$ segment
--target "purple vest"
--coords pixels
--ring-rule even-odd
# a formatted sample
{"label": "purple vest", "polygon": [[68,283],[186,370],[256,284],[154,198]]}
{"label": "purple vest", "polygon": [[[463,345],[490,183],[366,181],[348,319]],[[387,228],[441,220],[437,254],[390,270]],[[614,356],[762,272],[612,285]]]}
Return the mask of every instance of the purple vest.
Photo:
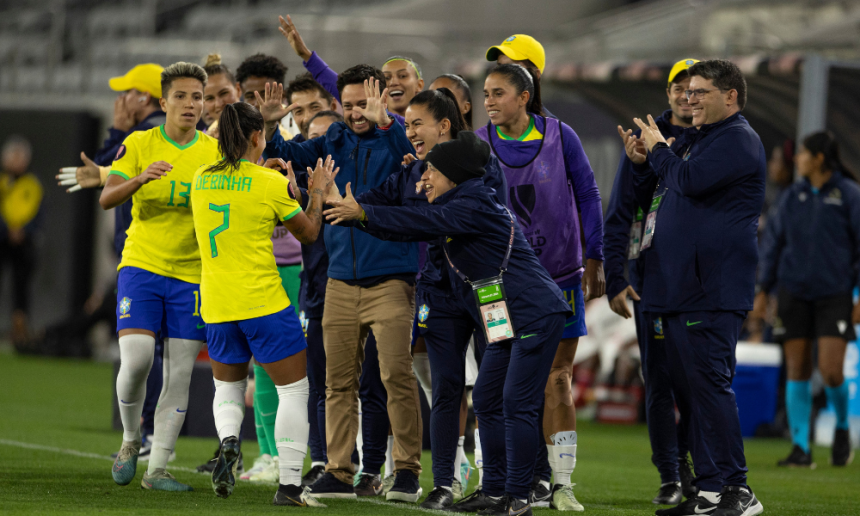
{"label": "purple vest", "polygon": [[578,210],[572,187],[565,169],[560,123],[557,119],[545,118],[545,134],[538,154],[526,166],[514,167],[504,162],[494,148],[490,132],[496,129],[489,123],[475,131],[478,136],[490,144],[494,154],[498,157],[509,187],[508,206],[516,215],[524,235],[531,245],[540,262],[557,283],[573,276],[582,269],[582,250]]}

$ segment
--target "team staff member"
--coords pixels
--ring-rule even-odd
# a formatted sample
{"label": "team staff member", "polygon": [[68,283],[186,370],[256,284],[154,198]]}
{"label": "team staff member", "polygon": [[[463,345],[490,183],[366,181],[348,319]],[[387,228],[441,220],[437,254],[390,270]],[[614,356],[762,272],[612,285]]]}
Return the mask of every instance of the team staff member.
{"label": "team staff member", "polygon": [[[682,501],[682,496],[694,496],[695,488],[691,485],[692,477],[684,428],[675,424],[675,403],[662,346],[648,347],[649,328],[645,326],[638,293],[642,291],[642,273],[644,260],[638,260],[644,214],[637,201],[634,188],[634,168],[646,166],[647,156],[643,142],[639,138],[640,132],[624,132],[618,127],[625,147],[615,178],[605,220],[605,260],[608,298],[613,311],[625,318],[631,317],[627,302],[628,296],[634,300],[634,316],[645,381],[646,414],[652,451],[652,462],[657,466],[662,484],[657,495],[652,501],[656,504],[675,505]],[[680,138],[684,130],[692,125],[692,109],[684,95],[690,84],[688,68],[698,61],[693,59],[677,61],[670,71],[666,91],[670,108],[655,120],[662,134],[676,139],[675,148],[681,145]],[[624,273],[626,263],[630,281],[625,280]]]}
{"label": "team staff member", "polygon": [[[191,196],[195,230],[203,264],[200,289],[215,386],[213,411],[221,447],[212,475],[213,489],[218,496],[226,498],[232,493],[235,483],[234,470],[240,454],[239,431],[243,420],[249,361],[253,355],[267,372],[276,386],[278,399],[274,439],[279,457],[280,485],[274,499],[274,505],[321,506],[301,485],[301,473],[308,441],[306,355],[301,323],[283,286],[274,255],[271,237],[275,224],[280,222],[301,241],[312,245],[320,228],[323,191],[332,180],[333,162],[318,163],[313,174],[314,185],[306,214],[289,194],[289,182],[281,173],[256,165],[265,148],[264,121],[258,110],[244,103],[226,105],[220,118],[219,146],[224,156],[220,161],[200,167],[194,175]],[[266,164],[274,168],[288,168],[281,160],[269,160]]]}
{"label": "team staff member", "polygon": [[812,339],[818,339],[818,364],[828,398],[836,412],[836,424],[831,461],[834,466],[846,466],[852,459],[848,420],[848,387],[844,380],[843,367],[847,342],[855,339],[854,325],[860,322],[860,304],[853,305],[853,290],[858,285],[857,264],[860,259],[860,189],[854,176],[841,162],[836,138],[830,132],[818,132],[806,137],[796,157],[797,169],[803,180],[795,183],[782,195],[775,216],[770,219],[765,235],[760,279],[755,312],[761,316],[765,314],[768,293],[778,287],[778,318],[774,326],[774,334],[783,342],[787,371],[786,404],[793,443],[792,452],[778,465],[807,467],[814,466],[809,441],[809,425],[812,402],[810,379],[812,371]]}
{"label": "team staff member", "polygon": [[[456,139],[437,144],[426,156],[427,166],[418,187],[424,189],[429,206],[382,206],[360,205],[367,231],[386,238],[435,241],[450,264],[447,272],[454,297],[471,315],[475,325],[488,326],[492,339],[483,357],[480,373],[473,394],[474,406],[484,436],[504,436],[504,439],[484,439],[484,488],[449,508],[455,512],[486,510],[487,514],[532,515],[529,499],[539,435],[537,418],[550,368],[570,309],[560,290],[540,263],[509,210],[499,203],[494,191],[484,184],[485,164],[489,155],[488,144],[469,131],[461,131]],[[489,278],[502,279],[508,308],[498,313],[478,308],[472,283]],[[514,323],[497,338],[496,329],[506,316]],[[326,216],[338,223],[336,208],[326,211]],[[347,184],[345,203],[356,203]]]}
{"label": "team staff member", "polygon": [[[575,411],[571,386],[573,362],[579,337],[585,334],[584,301],[603,296],[605,287],[603,273],[603,221],[600,195],[587,157],[576,134],[570,127],[556,119],[542,116],[539,84],[524,67],[516,64],[502,64],[492,69],[484,84],[485,106],[491,121],[475,133],[488,142],[501,163],[509,188],[508,205],[517,215],[538,258],[562,290],[574,313],[566,324],[547,385],[543,421],[543,431],[555,484],[551,493],[552,505],[558,509],[579,511],[584,510],[574,496],[570,479],[575,463],[577,441]],[[585,235],[585,254],[580,235],[580,211]],[[482,446],[489,437],[482,431]],[[536,493],[535,499],[544,498]]]}
{"label": "team staff member", "polygon": [[112,469],[113,478],[119,485],[127,485],[134,477],[141,443],[140,420],[147,376],[151,367],[157,332],[166,339],[164,355],[164,384],[155,413],[154,440],[148,469],[141,482],[143,489],[190,491],[191,487],[176,481],[165,469],[185,417],[191,373],[195,359],[205,339],[205,325],[199,315],[200,256],[195,237],[189,198],[194,170],[202,163],[210,163],[220,158],[216,140],[195,129],[203,108],[203,90],[208,76],[199,65],[179,62],[165,69],[161,76],[162,97],[159,103],[166,114],[166,124],[149,130],[132,133],[120,147],[100,199],[102,208],[110,209],[134,198],[132,220],[118,269],[117,314],[121,363],[116,386],[124,432],[122,446]]}
{"label": "team staff member", "polygon": [[[392,56],[384,62],[381,68],[386,80],[390,95],[389,107],[396,120],[402,124],[405,111],[411,99],[419,92],[423,90],[424,84],[420,68],[411,58],[400,56]],[[289,15],[285,18],[279,15],[279,31],[286,37],[294,51],[303,61],[303,65],[323,87],[333,95],[338,101],[342,101],[337,86],[338,74],[331,69],[316,53],[311,51],[305,44]]]}
{"label": "team staff member", "polygon": [[[421,417],[409,346],[414,313],[414,283],[418,268],[417,245],[413,243],[383,242],[353,228],[327,226],[325,230],[326,247],[330,258],[323,321],[323,333],[326,356],[326,423],[328,463],[325,474],[312,487],[313,494],[323,496],[355,496],[352,484],[354,469],[349,457],[354,447],[358,421],[356,389],[365,339],[371,328],[376,337],[381,374],[388,396],[388,412],[394,437],[395,483],[385,498],[415,503],[420,496]],[[349,178],[357,184],[358,194],[377,186],[399,170],[402,157],[413,149],[405,143],[398,159],[394,158],[376,125],[364,115],[368,102],[364,84],[370,77],[385,83],[383,72],[368,65],[357,65],[343,72],[337,79],[346,122],[332,124],[325,136],[300,143],[285,141],[276,132],[266,148],[271,157],[280,157],[302,166],[311,166],[318,158],[331,155],[343,170],[335,180],[340,186]],[[291,108],[282,106],[283,87],[267,88],[265,99],[258,99],[264,119],[279,119]]]}
{"label": "team staff member", "polygon": [[[433,460],[434,489],[420,506],[430,509],[444,509],[462,497],[463,488],[457,459],[460,415],[458,410],[465,386],[466,353],[470,338],[477,328],[469,312],[453,299],[444,256],[439,246],[429,242],[416,289],[417,314],[415,336],[419,335],[426,344],[424,353],[428,359],[433,381],[432,397],[427,397],[431,407],[430,431]],[[418,159],[407,164],[399,173],[393,174],[379,187],[359,195],[355,201],[362,205],[393,206],[426,206],[427,198],[423,191],[416,190],[426,167],[425,159],[429,150],[438,144],[456,139],[459,132],[465,130],[465,123],[452,91],[444,89],[421,92],[412,99],[406,111],[405,130],[398,124],[390,124],[385,133],[393,152],[399,152],[402,147],[395,140],[408,139],[414,147]],[[497,198],[505,199],[505,179],[497,160],[486,147],[484,184],[495,190]],[[368,102],[367,116],[378,123],[387,117],[384,102],[385,92],[380,93],[377,85],[367,84]],[[361,213],[358,204],[349,204],[354,210],[340,217],[347,220],[357,220]],[[327,198],[328,205],[343,199],[334,190]],[[479,338],[479,352],[487,345]],[[413,350],[413,361],[420,353]]]}
{"label": "team staff member", "polygon": [[[257,95],[264,95],[265,85],[272,83],[282,84],[286,82],[287,66],[275,57],[259,53],[245,59],[236,70],[236,77],[240,98],[245,102],[259,109],[260,107],[257,102]],[[293,135],[280,120],[267,121],[267,133],[274,128],[278,130],[285,141],[292,139]],[[263,158],[269,157],[264,153]]]}
{"label": "team staff member", "polygon": [[764,508],[747,485],[747,471],[735,397],[731,387],[735,366],[735,349],[745,314],[752,309],[757,261],[756,227],[764,198],[766,157],[762,142],[740,113],[746,102],[746,82],[738,67],[725,59],[696,63],[688,70],[692,80],[686,95],[694,113],[690,141],[677,154],[671,150],[650,115],[648,124],[636,118],[649,153],[649,168],[635,173],[656,184],[656,189],[647,189],[653,197],[646,220],[642,247],[646,249],[642,307],[655,333],[664,335],[672,386],[681,411],[690,414],[688,438],[696,471],[699,494],[674,508],[660,511],[656,514],[700,514],[708,511],[715,516],[750,516],[762,513]]}

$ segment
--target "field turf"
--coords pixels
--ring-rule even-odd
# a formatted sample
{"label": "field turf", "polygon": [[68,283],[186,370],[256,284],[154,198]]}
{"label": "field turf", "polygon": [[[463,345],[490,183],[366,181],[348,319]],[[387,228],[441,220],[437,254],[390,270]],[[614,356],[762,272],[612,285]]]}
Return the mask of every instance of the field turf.
{"label": "field turf", "polygon": [[[128,487],[115,486],[110,476],[110,454],[119,448],[121,433],[111,430],[111,365],[86,362],[23,357],[0,353],[0,514],[193,514],[270,514],[303,511],[329,516],[411,514],[426,512],[413,505],[395,505],[379,500],[363,501],[327,501],[329,509],[302,509],[271,506],[275,486],[240,482],[230,499],[217,499],[213,493],[207,476],[193,472],[193,468],[210,457],[215,443],[213,439],[180,438],[176,451],[179,458],[168,467],[179,480],[193,485],[194,493],[168,493],[144,491],[138,487],[145,465],[139,466],[137,478]],[[576,495],[589,515],[649,515],[656,509],[650,502],[660,482],[652,463],[645,426],[625,427],[580,423],[578,457],[574,478]],[[751,484],[765,507],[765,514],[785,516],[800,515],[860,515],[860,463],[839,470],[828,465],[829,450],[817,447],[813,452],[820,467],[814,471],[776,468],[775,463],[790,450],[788,442],[780,440],[749,440],[746,444]],[[424,451],[422,485],[425,495],[432,489],[430,452]],[[248,442],[244,448],[249,467],[257,452],[256,443]],[[535,513],[552,514],[546,508]]]}

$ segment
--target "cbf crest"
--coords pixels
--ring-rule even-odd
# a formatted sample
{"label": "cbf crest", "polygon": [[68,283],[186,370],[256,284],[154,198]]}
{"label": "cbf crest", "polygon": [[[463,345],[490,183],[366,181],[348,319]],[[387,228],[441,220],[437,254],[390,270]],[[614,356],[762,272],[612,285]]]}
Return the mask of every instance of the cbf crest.
{"label": "cbf crest", "polygon": [[663,328],[662,319],[663,318],[659,317],[654,320],[654,330],[656,334],[661,335],[663,334]]}
{"label": "cbf crest", "polygon": [[429,307],[425,304],[424,304],[420,306],[418,316],[419,322],[423,322],[422,323],[426,321],[429,315]]}
{"label": "cbf crest", "polygon": [[123,297],[120,302],[119,306],[120,312],[120,318],[125,318],[130,317],[130,311],[131,299],[127,297]]}
{"label": "cbf crest", "polygon": [[304,311],[301,311],[299,315],[300,323],[302,327],[303,332],[307,335],[308,324],[308,320],[306,316]]}

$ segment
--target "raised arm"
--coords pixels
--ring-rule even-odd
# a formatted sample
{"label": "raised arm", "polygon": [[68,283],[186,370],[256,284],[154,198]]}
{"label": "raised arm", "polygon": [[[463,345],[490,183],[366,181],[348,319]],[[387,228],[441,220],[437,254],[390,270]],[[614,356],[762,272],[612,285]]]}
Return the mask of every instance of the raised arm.
{"label": "raised arm", "polygon": [[[333,181],[333,174],[334,162],[329,158],[324,162],[320,158],[312,172],[308,170],[311,175],[313,185],[308,192],[310,198],[305,211],[299,211],[292,216],[283,220],[283,225],[302,243],[308,245],[313,244],[317,239],[322,222],[322,210],[324,193]],[[289,162],[286,167],[291,168]]]}
{"label": "raised arm", "polygon": [[331,69],[316,53],[311,51],[304,42],[291,17],[287,14],[286,19],[282,16],[279,16],[279,30],[282,34],[287,39],[295,53],[302,59],[304,67],[311,73],[314,79],[340,102],[340,96],[337,90],[337,80],[338,74]]}
{"label": "raised arm", "polygon": [[153,180],[158,180],[167,175],[169,171],[173,168],[169,163],[162,161],[151,163],[141,174],[131,177],[126,177],[121,173],[114,171],[108,176],[107,182],[100,196],[99,203],[105,211],[113,208],[122,204],[132,197],[141,187]]}

